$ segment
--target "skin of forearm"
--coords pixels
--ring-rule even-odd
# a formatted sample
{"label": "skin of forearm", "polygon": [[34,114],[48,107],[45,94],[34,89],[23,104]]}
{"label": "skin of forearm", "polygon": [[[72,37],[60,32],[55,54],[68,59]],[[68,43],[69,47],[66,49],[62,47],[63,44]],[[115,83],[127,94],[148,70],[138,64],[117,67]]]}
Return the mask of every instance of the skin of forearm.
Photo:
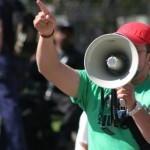
{"label": "skin of forearm", "polygon": [[40,36],[37,50],[36,57],[38,69],[41,74],[49,81],[56,85],[59,89],[65,93],[70,96],[77,97],[77,94],[79,83],[80,78],[79,75],[76,70],[73,69],[66,65],[61,63],[59,60],[57,51],[56,51],[54,43],[52,38],[44,39],[41,37]]}
{"label": "skin of forearm", "polygon": [[39,42],[37,47],[36,58],[39,72],[40,72],[45,75],[49,74],[53,72],[54,71],[51,71],[56,69],[59,62],[58,55],[53,42],[53,38],[50,38],[44,39],[41,37],[39,37]]}
{"label": "skin of forearm", "polygon": [[141,110],[132,116],[135,122],[139,129],[146,141],[150,144],[150,116],[147,111],[143,108]]}

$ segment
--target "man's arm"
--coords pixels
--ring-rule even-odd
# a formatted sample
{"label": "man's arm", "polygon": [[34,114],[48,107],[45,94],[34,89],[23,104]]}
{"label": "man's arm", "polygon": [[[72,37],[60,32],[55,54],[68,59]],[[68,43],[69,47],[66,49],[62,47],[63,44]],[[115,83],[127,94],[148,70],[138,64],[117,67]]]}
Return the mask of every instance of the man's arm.
{"label": "man's arm", "polygon": [[139,129],[146,141],[150,144],[150,116],[143,107],[141,110],[132,116],[134,121],[135,121],[135,122]]}
{"label": "man's arm", "polygon": [[[142,109],[138,111],[138,112],[133,115],[132,116],[133,119],[140,131],[143,136],[148,143],[150,144],[150,116],[147,111],[143,108]],[[134,94],[134,90],[133,85],[129,83],[124,86],[117,89],[117,95],[118,99],[124,99],[126,104],[126,106],[130,112],[135,108],[136,104],[136,100]]]}
{"label": "man's arm", "polygon": [[[48,38],[44,38],[41,36],[40,35],[38,45],[37,47],[36,58],[39,71],[45,78],[54,84],[60,89],[68,95],[72,96],[76,98],[77,96],[78,88],[80,79],[79,75],[76,70],[73,69],[60,62],[58,56],[57,51],[56,51],[52,36]],[[37,3],[38,5],[41,10],[41,12],[35,17],[34,24],[35,27],[39,33],[39,34],[47,36],[51,34],[53,31],[55,27],[55,19],[54,17],[48,10],[42,2],[38,0]]]}

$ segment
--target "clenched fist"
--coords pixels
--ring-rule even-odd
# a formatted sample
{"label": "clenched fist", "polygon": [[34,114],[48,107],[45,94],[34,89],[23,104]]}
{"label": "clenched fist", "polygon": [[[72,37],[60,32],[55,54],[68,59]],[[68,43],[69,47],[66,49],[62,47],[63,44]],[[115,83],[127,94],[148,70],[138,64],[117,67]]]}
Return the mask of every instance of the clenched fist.
{"label": "clenched fist", "polygon": [[127,84],[122,87],[116,89],[117,91],[117,98],[120,99],[124,99],[125,101],[125,105],[129,110],[130,111],[135,107],[136,103],[134,91],[134,88],[132,84],[130,83]]}

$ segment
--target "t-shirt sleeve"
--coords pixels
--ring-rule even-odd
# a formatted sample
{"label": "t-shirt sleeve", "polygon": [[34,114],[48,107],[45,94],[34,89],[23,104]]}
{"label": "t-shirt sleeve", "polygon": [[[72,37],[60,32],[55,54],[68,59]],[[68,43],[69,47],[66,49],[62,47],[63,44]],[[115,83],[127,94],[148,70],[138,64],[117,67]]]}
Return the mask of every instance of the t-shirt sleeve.
{"label": "t-shirt sleeve", "polygon": [[80,76],[80,82],[78,92],[78,97],[76,98],[71,97],[71,101],[74,103],[78,104],[83,110],[85,110],[87,106],[87,102],[86,99],[87,101],[87,96],[88,86],[90,81],[89,78],[88,78],[85,70],[77,70]]}

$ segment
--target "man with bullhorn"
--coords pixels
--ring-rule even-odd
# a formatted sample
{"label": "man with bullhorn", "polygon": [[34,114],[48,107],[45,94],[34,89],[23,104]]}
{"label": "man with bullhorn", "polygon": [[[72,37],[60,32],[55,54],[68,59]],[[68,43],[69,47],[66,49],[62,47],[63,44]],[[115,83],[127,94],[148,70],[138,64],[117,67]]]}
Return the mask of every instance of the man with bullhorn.
{"label": "man with bullhorn", "polygon": [[[146,150],[150,149],[150,96],[150,78],[149,74],[150,62],[150,26],[139,22],[129,22],[123,25],[114,33],[104,36],[98,38],[100,39],[90,44],[95,48],[88,50],[86,54],[85,59],[85,70],[76,70],[71,68],[60,62],[58,56],[53,40],[53,35],[56,23],[54,15],[50,12],[42,2],[43,1],[38,0],[37,3],[41,11],[35,18],[34,25],[39,33],[39,40],[37,48],[36,57],[38,68],[40,73],[45,76],[46,79],[54,84],[65,93],[71,97],[71,101],[77,104],[86,112],[88,119],[88,149],[91,150],[107,149],[112,150],[118,150],[122,149],[127,150],[137,150],[142,149]],[[97,60],[92,60],[93,52],[99,46],[99,42],[104,47],[106,46],[106,50],[108,53],[103,49],[99,54],[103,55],[106,60],[100,63],[99,71],[95,72],[94,65],[90,64],[98,64]],[[108,50],[107,42],[111,44],[112,42],[115,50]],[[130,64],[126,71],[122,71],[125,65]],[[124,49],[120,51],[117,51],[115,46],[118,44],[118,49]],[[129,54],[124,50],[126,45],[126,49],[129,49]],[[93,67],[89,69],[88,65]],[[106,37],[112,37],[111,39]],[[122,43],[123,47],[120,47]]]}

